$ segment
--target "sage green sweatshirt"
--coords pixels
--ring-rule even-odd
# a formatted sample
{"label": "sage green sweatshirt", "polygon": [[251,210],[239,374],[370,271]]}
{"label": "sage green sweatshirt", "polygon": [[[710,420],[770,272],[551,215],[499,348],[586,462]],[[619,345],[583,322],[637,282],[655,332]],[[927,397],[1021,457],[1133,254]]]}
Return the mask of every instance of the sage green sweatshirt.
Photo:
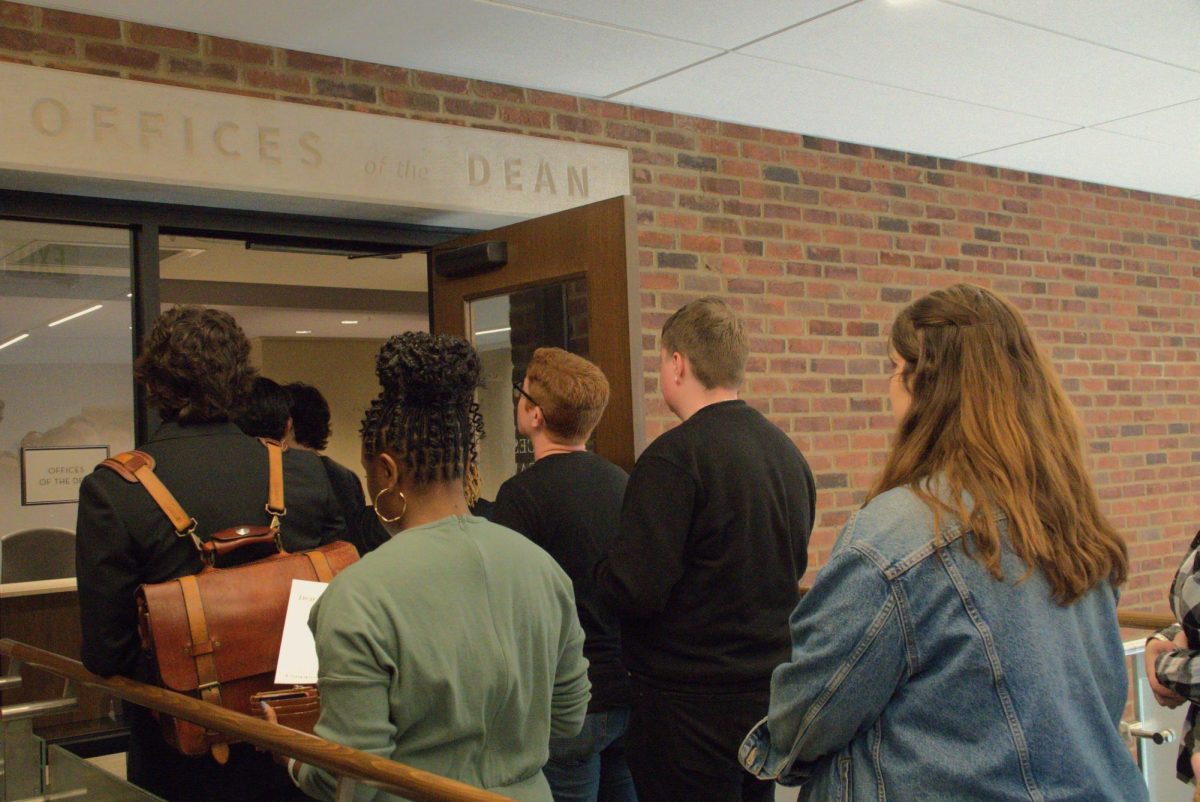
{"label": "sage green sweatshirt", "polygon": [[[541,770],[548,757],[548,737],[577,735],[586,714],[590,688],[570,579],[548,554],[521,535],[477,517],[461,515],[402,532],[335,577],[313,610],[309,623],[316,640],[322,710],[315,734],[327,739],[526,802],[551,802],[551,793]],[[327,773],[307,764],[300,770],[300,788],[316,799],[333,800],[336,781]],[[397,798],[360,784],[354,800],[391,800]]]}

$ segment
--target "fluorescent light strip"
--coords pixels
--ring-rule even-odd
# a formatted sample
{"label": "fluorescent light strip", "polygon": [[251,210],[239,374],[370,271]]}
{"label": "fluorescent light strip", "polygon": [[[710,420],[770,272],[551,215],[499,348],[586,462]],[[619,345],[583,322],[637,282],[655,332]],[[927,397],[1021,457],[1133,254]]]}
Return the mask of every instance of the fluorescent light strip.
{"label": "fluorescent light strip", "polygon": [[54,327],[69,321],[90,313],[102,308],[103,304],[98,304],[47,324],[48,327]]}
{"label": "fluorescent light strip", "polygon": [[0,344],[0,350],[1,350],[20,341],[29,337],[29,333],[23,333],[12,338]]}
{"label": "fluorescent light strip", "polygon": [[475,332],[475,336],[479,336],[509,332],[511,331],[511,327],[506,327],[502,328],[499,328]]}

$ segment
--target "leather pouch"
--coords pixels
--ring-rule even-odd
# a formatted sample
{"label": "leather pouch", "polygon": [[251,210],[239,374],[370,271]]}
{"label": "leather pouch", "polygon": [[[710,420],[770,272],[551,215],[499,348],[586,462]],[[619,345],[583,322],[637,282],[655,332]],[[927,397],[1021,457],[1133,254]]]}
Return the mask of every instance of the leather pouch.
{"label": "leather pouch", "polygon": [[320,699],[318,689],[310,686],[298,686],[291,689],[284,689],[257,693],[250,697],[251,713],[259,717],[265,717],[261,707],[263,703],[269,705],[274,711],[280,725],[311,734],[320,714]]}

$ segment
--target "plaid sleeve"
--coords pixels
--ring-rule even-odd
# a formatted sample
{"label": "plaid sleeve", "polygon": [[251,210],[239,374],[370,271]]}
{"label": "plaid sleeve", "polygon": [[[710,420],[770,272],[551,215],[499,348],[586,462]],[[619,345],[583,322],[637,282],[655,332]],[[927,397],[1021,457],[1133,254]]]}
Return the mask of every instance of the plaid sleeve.
{"label": "plaid sleeve", "polygon": [[1155,663],[1155,671],[1158,681],[1167,688],[1194,702],[1200,702],[1200,650],[1189,650],[1179,649],[1159,656]]}
{"label": "plaid sleeve", "polygon": [[1187,636],[1188,649],[1179,649],[1161,654],[1155,662],[1155,673],[1161,684],[1190,700],[1200,702],[1200,623],[1200,542],[1199,535],[1177,573],[1171,594],[1171,604],[1180,624],[1166,629],[1160,634],[1172,637],[1181,629]]}

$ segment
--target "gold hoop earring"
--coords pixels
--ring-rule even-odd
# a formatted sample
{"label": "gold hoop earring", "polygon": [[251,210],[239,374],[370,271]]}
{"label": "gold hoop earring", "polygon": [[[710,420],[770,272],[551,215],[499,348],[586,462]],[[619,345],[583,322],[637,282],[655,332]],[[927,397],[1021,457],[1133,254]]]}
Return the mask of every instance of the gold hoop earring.
{"label": "gold hoop earring", "polygon": [[379,499],[386,493],[396,488],[385,488],[376,494],[373,505],[373,509],[375,514],[381,523],[387,524],[399,522],[405,516],[407,509],[407,503],[406,498],[402,491],[396,491],[404,505],[400,514],[393,517],[386,517],[380,513]]}

